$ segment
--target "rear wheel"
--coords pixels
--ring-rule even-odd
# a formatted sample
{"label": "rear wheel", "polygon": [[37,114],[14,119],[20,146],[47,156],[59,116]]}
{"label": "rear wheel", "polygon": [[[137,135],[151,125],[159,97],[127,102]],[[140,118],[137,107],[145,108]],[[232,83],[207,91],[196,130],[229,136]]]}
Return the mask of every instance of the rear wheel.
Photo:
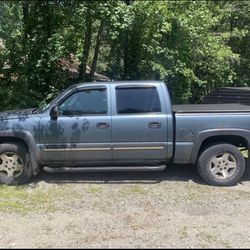
{"label": "rear wheel", "polygon": [[236,185],[243,175],[245,170],[245,161],[243,156],[239,150],[234,145],[228,144],[219,144],[211,146],[202,152],[198,159],[197,165],[198,171],[202,179],[207,183],[211,185],[222,186],[229,186]]}
{"label": "rear wheel", "polygon": [[28,150],[23,145],[18,143],[9,144],[5,143],[7,144],[1,144],[0,147],[0,183],[2,184],[13,185],[23,184],[27,182],[30,178],[32,175],[32,170],[30,158]]}

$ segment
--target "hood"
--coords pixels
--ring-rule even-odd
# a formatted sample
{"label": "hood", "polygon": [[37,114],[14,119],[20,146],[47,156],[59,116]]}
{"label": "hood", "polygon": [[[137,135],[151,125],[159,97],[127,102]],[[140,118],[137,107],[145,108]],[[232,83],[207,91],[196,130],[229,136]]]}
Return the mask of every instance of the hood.
{"label": "hood", "polygon": [[31,108],[29,109],[13,110],[0,112],[0,120],[7,119],[21,119],[27,117],[31,114],[35,112],[38,109],[36,108]]}

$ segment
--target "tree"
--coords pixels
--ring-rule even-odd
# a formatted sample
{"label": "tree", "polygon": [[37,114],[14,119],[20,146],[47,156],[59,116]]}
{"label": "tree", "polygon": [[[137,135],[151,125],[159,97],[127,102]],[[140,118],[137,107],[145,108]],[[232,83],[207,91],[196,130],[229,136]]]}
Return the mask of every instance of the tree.
{"label": "tree", "polygon": [[[56,0],[38,1],[2,1],[0,7],[0,109],[35,106],[48,102],[62,89],[75,82],[92,81],[96,71],[106,75],[115,80],[130,79],[134,80],[145,79],[154,79],[166,81],[171,92],[172,100],[176,103],[199,102],[209,91],[222,86],[250,86],[250,55],[249,51],[250,5],[249,1],[163,1],[117,0],[94,1],[60,1]],[[74,65],[74,77],[70,74],[70,70],[63,70],[62,61],[67,65]],[[88,66],[91,71],[86,74]]]}

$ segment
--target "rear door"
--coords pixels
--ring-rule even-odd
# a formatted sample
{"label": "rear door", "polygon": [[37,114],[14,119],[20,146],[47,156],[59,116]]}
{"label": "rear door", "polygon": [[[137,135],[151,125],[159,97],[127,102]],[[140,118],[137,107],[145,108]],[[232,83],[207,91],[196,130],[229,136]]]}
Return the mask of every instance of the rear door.
{"label": "rear door", "polygon": [[112,103],[114,104],[112,108],[112,136],[113,158],[114,161],[123,162],[137,162],[142,164],[146,161],[162,161],[166,160],[167,143],[167,120],[164,102],[164,98],[160,84],[146,84],[130,84],[117,84],[112,85]]}

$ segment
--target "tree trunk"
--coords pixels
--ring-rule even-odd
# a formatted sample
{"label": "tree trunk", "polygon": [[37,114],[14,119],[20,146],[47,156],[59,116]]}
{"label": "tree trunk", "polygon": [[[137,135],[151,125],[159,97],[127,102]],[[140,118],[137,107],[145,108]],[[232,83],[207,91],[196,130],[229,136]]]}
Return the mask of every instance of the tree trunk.
{"label": "tree trunk", "polygon": [[89,55],[90,48],[92,35],[92,19],[90,7],[89,6],[87,11],[86,18],[86,23],[85,21],[87,28],[86,26],[85,34],[84,47],[82,56],[81,63],[79,67],[79,81],[84,81],[86,77],[86,71],[87,63]]}
{"label": "tree trunk", "polygon": [[93,81],[94,77],[94,74],[96,70],[96,67],[99,53],[100,45],[101,38],[104,26],[104,21],[102,20],[100,24],[97,36],[96,45],[94,53],[94,55],[91,68],[90,76],[90,80]]}
{"label": "tree trunk", "polygon": [[[129,62],[129,31],[127,30],[125,30],[124,45],[124,50],[123,59],[124,63],[123,74],[123,79],[128,79]],[[131,1],[129,0],[125,0],[125,2],[127,6],[131,5]]]}

